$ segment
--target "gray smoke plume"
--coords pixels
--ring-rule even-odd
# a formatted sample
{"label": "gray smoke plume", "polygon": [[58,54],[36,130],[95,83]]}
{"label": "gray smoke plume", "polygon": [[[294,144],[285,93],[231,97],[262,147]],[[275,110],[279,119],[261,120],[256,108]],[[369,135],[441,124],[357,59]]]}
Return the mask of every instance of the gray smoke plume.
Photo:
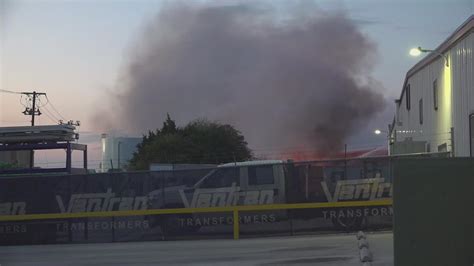
{"label": "gray smoke plume", "polygon": [[375,47],[343,12],[325,12],[310,4],[299,4],[281,11],[269,5],[246,2],[232,5],[204,4],[188,4],[172,2],[164,6],[154,20],[147,26],[144,36],[136,45],[114,105],[120,108],[120,118],[115,120],[115,126],[129,131],[142,132],[159,127],[168,112],[181,125],[197,118],[204,118],[234,125],[243,132],[251,147],[277,149],[284,147],[312,149],[321,153],[340,149],[346,138],[365,125],[378,112],[383,110],[384,100],[375,87],[370,75]]}

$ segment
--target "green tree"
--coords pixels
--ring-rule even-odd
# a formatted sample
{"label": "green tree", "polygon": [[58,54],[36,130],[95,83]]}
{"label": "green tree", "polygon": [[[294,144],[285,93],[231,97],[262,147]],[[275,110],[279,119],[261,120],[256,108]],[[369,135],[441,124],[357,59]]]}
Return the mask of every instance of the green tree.
{"label": "green tree", "polygon": [[248,147],[243,135],[236,129],[230,125],[213,122],[206,120],[196,120],[191,122],[182,128],[178,127],[168,114],[166,119],[163,124],[162,128],[155,131],[149,131],[148,134],[143,136],[143,141],[137,146],[138,148],[130,162],[130,169],[143,170],[148,169],[150,163],[174,163],[217,164],[236,161],[243,161],[252,159],[252,152]]}

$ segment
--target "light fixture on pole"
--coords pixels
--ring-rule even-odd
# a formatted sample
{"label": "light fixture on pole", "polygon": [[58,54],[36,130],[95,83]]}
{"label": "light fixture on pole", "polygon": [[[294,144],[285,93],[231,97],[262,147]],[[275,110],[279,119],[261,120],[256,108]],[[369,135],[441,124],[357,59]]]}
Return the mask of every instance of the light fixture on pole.
{"label": "light fixture on pole", "polygon": [[446,66],[447,67],[449,67],[449,60],[447,56],[435,50],[428,49],[424,49],[420,47],[416,47],[418,48],[412,48],[409,53],[410,53],[410,55],[415,57],[421,55],[421,53],[434,53],[444,58]]}
{"label": "light fixture on pole", "polygon": [[383,133],[386,134],[387,139],[388,139],[390,144],[392,144],[394,142],[394,138],[392,138],[391,133],[388,131],[377,129],[375,129],[374,132],[374,134],[379,135]]}
{"label": "light fixture on pole", "polygon": [[377,130],[374,130],[374,132],[376,135],[380,135],[382,132],[389,133],[384,131],[383,131],[379,129],[375,129]]}

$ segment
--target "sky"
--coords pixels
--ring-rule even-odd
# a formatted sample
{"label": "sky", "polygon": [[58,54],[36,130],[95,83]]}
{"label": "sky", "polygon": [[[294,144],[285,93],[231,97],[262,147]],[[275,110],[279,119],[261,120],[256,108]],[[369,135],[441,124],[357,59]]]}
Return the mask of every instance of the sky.
{"label": "sky", "polygon": [[[92,125],[93,113],[110,97],[120,78],[137,38],[142,34],[145,26],[157,13],[164,1],[138,0],[113,0],[91,1],[64,0],[46,1],[39,0],[21,1],[0,0],[0,89],[14,91],[39,91],[48,93],[49,103],[43,102],[43,114],[36,121],[40,124],[51,124],[62,118],[81,121],[81,141],[91,145],[90,158],[99,159],[98,141],[100,132],[95,131]],[[444,40],[464,21],[473,14],[474,0],[404,0],[400,1],[386,0],[337,0],[333,1],[315,1],[321,8],[329,10],[343,10],[377,46],[377,58],[373,76],[381,85],[385,98],[394,100],[399,97],[405,74],[419,59],[408,56],[409,48],[420,46],[434,48]],[[21,113],[24,109],[18,94],[0,93],[0,126],[29,125],[29,118]],[[352,139],[350,144],[363,146],[384,143],[382,137],[371,134],[371,128],[386,128],[393,116],[393,106],[390,106],[365,129]],[[276,1],[280,8],[285,9],[285,1]]]}

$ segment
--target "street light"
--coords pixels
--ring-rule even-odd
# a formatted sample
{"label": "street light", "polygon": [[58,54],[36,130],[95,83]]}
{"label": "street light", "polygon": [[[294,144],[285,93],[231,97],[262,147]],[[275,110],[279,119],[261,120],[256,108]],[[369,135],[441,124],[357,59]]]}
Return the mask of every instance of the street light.
{"label": "street light", "polygon": [[420,53],[430,53],[432,52],[444,58],[445,60],[446,67],[449,67],[449,61],[447,56],[435,50],[428,49],[424,49],[420,47],[416,47],[418,48],[412,48],[409,53],[412,56],[416,57],[420,55],[422,54]]}
{"label": "street light", "polygon": [[386,134],[386,139],[388,143],[387,144],[388,155],[392,154],[391,153],[391,148],[392,144],[394,144],[396,137],[397,136],[392,136],[390,132],[388,131],[377,129],[375,129],[374,132],[374,134],[379,135],[383,133]]}
{"label": "street light", "polygon": [[411,56],[416,57],[420,55],[421,53],[420,48],[419,50],[419,46],[418,48],[412,48],[409,53]]}
{"label": "street light", "polygon": [[383,132],[388,133],[388,132],[383,131],[379,129],[377,129],[373,132],[377,135],[379,135]]}

